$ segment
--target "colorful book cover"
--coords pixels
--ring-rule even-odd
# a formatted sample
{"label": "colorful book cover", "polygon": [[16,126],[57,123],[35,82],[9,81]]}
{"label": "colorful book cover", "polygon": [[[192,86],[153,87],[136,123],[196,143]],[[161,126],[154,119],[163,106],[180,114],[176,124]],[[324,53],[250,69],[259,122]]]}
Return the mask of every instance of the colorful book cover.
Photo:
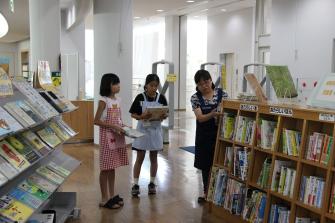
{"label": "colorful book cover", "polygon": [[19,223],[23,223],[27,221],[29,217],[34,213],[33,209],[14,199],[8,196],[4,196],[0,198],[0,214],[10,219]]}
{"label": "colorful book cover", "polygon": [[27,131],[22,134],[35,148],[38,152],[44,156],[44,155],[48,154],[50,150],[46,144],[34,133],[30,131]]}
{"label": "colorful book cover", "polygon": [[62,141],[66,141],[70,139],[71,137],[67,132],[67,131],[61,128],[58,124],[59,123],[54,122],[50,122],[49,125],[49,126],[56,134],[61,140],[62,138]]}
{"label": "colorful book cover", "polygon": [[41,206],[43,202],[42,200],[35,197],[29,193],[25,191],[21,190],[17,188],[16,188],[12,190],[11,190],[8,195],[13,198],[29,206],[34,209],[37,209]]}
{"label": "colorful book cover", "polygon": [[4,159],[0,156],[0,172],[9,179],[11,179],[15,177],[18,173],[18,170],[11,165]]}
{"label": "colorful book cover", "polygon": [[55,163],[51,161],[47,166],[47,168],[48,168],[64,178],[68,177],[71,173],[70,171]]}
{"label": "colorful book cover", "polygon": [[0,136],[1,136],[14,132],[18,131],[23,129],[23,127],[5,110],[1,107],[0,108]]}
{"label": "colorful book cover", "polygon": [[49,193],[53,193],[58,187],[57,185],[46,179],[39,175],[35,174],[33,174],[27,178],[27,181],[31,183],[36,185],[38,187],[49,192]]}
{"label": "colorful book cover", "polygon": [[23,182],[18,185],[18,188],[29,193],[37,198],[42,200],[43,201],[47,200],[48,198],[51,194],[51,192],[45,190],[40,188],[33,183],[26,180],[23,181]]}
{"label": "colorful book cover", "polygon": [[0,144],[0,155],[4,158],[13,166],[17,169],[17,170],[22,171],[30,166],[29,162],[19,153],[7,142],[5,141],[1,141]]}
{"label": "colorful book cover", "polygon": [[37,133],[43,141],[51,147],[54,148],[58,146],[58,145],[62,143],[62,142],[53,130],[49,127],[45,127],[44,129],[37,131]]}
{"label": "colorful book cover", "polygon": [[62,184],[64,180],[65,179],[54,172],[47,168],[43,166],[41,167],[39,167],[36,171],[37,173],[54,183],[58,185]]}
{"label": "colorful book cover", "polygon": [[40,157],[40,155],[36,152],[29,146],[23,141],[19,141],[21,140],[16,136],[11,136],[6,139],[7,142],[29,161],[31,164],[37,161]]}

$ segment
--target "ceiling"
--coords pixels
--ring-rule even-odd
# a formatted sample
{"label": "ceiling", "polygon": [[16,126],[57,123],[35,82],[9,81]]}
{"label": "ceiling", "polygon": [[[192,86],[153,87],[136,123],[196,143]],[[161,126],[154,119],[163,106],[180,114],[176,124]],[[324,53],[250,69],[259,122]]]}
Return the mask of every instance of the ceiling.
{"label": "ceiling", "polygon": [[[193,0],[196,2],[189,3],[185,0],[133,0],[133,12],[134,18],[136,17],[145,18],[157,16],[176,15],[183,15],[187,14],[194,15],[199,15],[203,14],[210,15],[220,13],[222,13],[221,9],[226,8],[227,12],[255,6],[255,0],[210,0],[206,1],[200,0]],[[0,42],[17,42],[29,38],[29,0],[15,0],[15,13],[11,13],[9,9],[9,0],[0,0],[0,11],[8,21],[9,25],[9,31],[7,35],[0,39]],[[75,2],[79,3],[79,7],[83,13],[86,15],[90,7],[89,0],[60,0],[60,7],[63,9],[68,7]],[[88,23],[92,25],[92,18],[87,18]],[[162,12],[157,12],[158,9],[165,10]],[[80,17],[84,19],[84,16]]]}

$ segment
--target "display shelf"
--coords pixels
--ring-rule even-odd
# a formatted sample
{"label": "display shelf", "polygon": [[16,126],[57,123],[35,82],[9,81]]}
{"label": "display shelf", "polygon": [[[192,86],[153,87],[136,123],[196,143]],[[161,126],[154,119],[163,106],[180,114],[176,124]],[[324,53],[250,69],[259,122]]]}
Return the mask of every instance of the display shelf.
{"label": "display shelf", "polygon": [[326,213],[325,216],[329,219],[335,221],[335,214]]}
{"label": "display shelf", "polygon": [[270,190],[269,189],[263,188],[256,183],[250,182],[249,181],[248,185],[261,191],[265,193],[266,193]]}
{"label": "display shelf", "polygon": [[302,159],[301,162],[307,165],[313,166],[327,170],[328,168],[327,166],[321,163],[319,163],[314,161]]}
{"label": "display shelf", "polygon": [[274,153],[274,151],[260,148],[261,147],[254,147],[254,150],[260,152],[265,153],[271,155],[275,154]]}
{"label": "display shelf", "polygon": [[222,169],[224,169],[229,172],[230,172],[230,171],[229,167],[224,166],[219,164],[215,164],[213,165]]}
{"label": "display shelf", "polygon": [[322,210],[319,208],[318,208],[311,206],[299,201],[294,202],[297,204],[295,205],[299,205],[298,206],[308,210],[312,212],[320,215],[322,214]]}
{"label": "display shelf", "polygon": [[271,195],[286,201],[291,203],[292,201],[293,203],[293,199],[288,196],[284,196],[283,194],[270,190],[270,193]]}
{"label": "display shelf", "polygon": [[234,143],[233,140],[228,139],[220,137],[219,140],[221,140],[221,141],[233,144]]}
{"label": "display shelf", "polygon": [[275,155],[278,157],[287,159],[293,161],[297,162],[299,159],[299,157],[292,156],[279,152],[274,152],[274,156]]}
{"label": "display shelf", "polygon": [[228,175],[229,177],[230,178],[237,181],[241,183],[244,183],[245,185],[246,181],[247,180],[242,180],[242,179],[233,175],[229,173]]}

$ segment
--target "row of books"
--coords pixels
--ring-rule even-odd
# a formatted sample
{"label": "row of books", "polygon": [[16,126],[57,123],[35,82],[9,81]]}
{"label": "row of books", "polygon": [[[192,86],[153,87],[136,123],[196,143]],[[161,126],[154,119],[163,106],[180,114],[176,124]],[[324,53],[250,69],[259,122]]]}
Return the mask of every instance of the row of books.
{"label": "row of books", "polygon": [[272,177],[271,190],[282,194],[285,196],[293,197],[294,188],[296,176],[296,170],[292,168],[290,168],[293,164],[289,161],[275,160],[274,168]]}
{"label": "row of books", "polygon": [[250,153],[247,148],[235,147],[234,152],[234,158],[233,175],[236,177],[240,178],[242,180],[247,180],[249,162],[250,154]]}
{"label": "row of books", "polygon": [[271,150],[273,151],[276,140],[277,126],[277,122],[273,121],[269,121],[261,118],[257,126],[257,143],[258,147],[260,147],[264,149]]}
{"label": "row of books", "polygon": [[290,208],[276,204],[272,204],[271,206],[271,210],[268,223],[287,223],[289,222],[290,214]]}
{"label": "row of books", "polygon": [[269,180],[270,171],[272,160],[270,157],[267,157],[264,161],[262,167],[262,169],[258,178],[257,183],[260,187],[265,188],[265,189],[268,188],[268,184]]}
{"label": "row of books", "polygon": [[283,129],[282,134],[282,151],[283,153],[291,156],[295,156],[295,157],[299,156],[300,152],[301,136],[301,132],[295,131],[293,130]]}
{"label": "row of books", "polygon": [[224,113],[223,116],[222,120],[221,133],[221,137],[232,140],[234,137],[235,122],[236,116],[235,114],[228,113]]}
{"label": "row of books", "polygon": [[331,148],[333,147],[333,137],[326,134],[324,134],[315,132],[310,136],[305,158],[308,160],[313,160],[311,161],[319,162],[325,165],[327,165],[329,161],[330,157]]}
{"label": "row of books", "polygon": [[319,223],[320,221],[319,219],[315,219],[302,217],[296,217],[295,223]]}
{"label": "row of books", "polygon": [[57,164],[53,162],[51,162],[45,166],[37,168],[36,172],[31,175],[26,179],[20,183],[19,183],[17,187],[10,190],[8,194],[5,195],[0,198],[0,222],[26,222],[31,215],[49,198],[51,194],[55,192],[61,183],[70,175],[70,171]]}
{"label": "row of books", "polygon": [[322,203],[322,199],[325,185],[325,180],[322,178],[315,176],[303,176],[302,179],[300,188],[299,199],[302,202],[308,205],[313,206],[319,208],[321,208]]}
{"label": "row of books", "polygon": [[235,141],[246,144],[252,145],[255,133],[256,127],[256,123],[254,118],[239,116],[238,119],[236,129],[235,137]]}
{"label": "row of books", "polygon": [[248,193],[252,192],[251,193],[251,197],[247,195],[246,203],[244,208],[242,217],[249,222],[263,222],[264,218],[266,203],[266,194],[262,192],[255,190],[248,190]]}
{"label": "row of books", "polygon": [[61,120],[52,120],[44,126],[38,130],[34,131],[29,130],[6,138],[0,142],[0,186],[4,184],[9,180],[12,179],[37,161],[42,157],[46,155],[56,147],[63,142],[71,138],[76,134],[66,123]]}

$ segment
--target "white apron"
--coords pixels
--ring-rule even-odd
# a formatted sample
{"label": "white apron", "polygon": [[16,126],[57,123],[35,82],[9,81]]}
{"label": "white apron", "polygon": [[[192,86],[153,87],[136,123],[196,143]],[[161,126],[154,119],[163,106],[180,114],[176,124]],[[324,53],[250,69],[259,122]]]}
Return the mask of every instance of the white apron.
{"label": "white apron", "polygon": [[[137,130],[145,134],[145,136],[135,139],[133,143],[133,147],[136,149],[141,150],[158,151],[163,149],[163,139],[161,121],[152,121],[148,122],[148,121],[139,120],[137,126]],[[148,101],[145,94],[143,93],[144,100],[142,106],[142,112],[144,113],[147,107],[157,107],[162,105],[158,102],[161,94],[158,94],[156,100],[151,102]]]}

